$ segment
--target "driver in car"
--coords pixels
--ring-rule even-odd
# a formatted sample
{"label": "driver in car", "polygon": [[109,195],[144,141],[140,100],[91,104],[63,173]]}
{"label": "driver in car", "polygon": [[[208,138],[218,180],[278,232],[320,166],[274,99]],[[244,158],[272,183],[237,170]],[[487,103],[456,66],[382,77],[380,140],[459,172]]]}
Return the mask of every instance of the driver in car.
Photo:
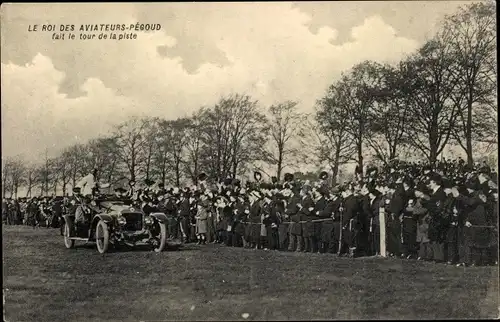
{"label": "driver in car", "polygon": [[98,193],[98,188],[105,188],[109,186],[109,184],[105,184],[99,185],[97,177],[98,171],[95,167],[91,173],[82,178],[76,185],[75,188],[76,191],[80,191],[80,196],[77,197],[84,197],[80,199],[82,205],[76,209],[75,216],[75,223],[84,223],[86,218],[85,214],[90,215],[91,211],[96,211],[98,210],[91,205],[92,201],[92,196]]}

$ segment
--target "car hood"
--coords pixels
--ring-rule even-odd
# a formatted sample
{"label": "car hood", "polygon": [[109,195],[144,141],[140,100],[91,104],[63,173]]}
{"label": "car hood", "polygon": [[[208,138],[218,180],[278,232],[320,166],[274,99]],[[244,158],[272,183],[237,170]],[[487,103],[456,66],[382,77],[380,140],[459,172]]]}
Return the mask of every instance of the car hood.
{"label": "car hood", "polygon": [[121,213],[122,211],[133,212],[140,212],[140,209],[134,207],[129,205],[125,205],[124,203],[116,202],[102,202],[102,206],[107,209],[107,212],[116,213]]}

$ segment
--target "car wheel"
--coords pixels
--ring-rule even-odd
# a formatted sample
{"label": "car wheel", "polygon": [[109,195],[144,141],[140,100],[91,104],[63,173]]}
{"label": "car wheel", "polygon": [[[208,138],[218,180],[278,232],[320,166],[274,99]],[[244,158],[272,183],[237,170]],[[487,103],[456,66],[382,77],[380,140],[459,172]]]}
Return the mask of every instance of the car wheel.
{"label": "car wheel", "polygon": [[154,224],[159,226],[159,230],[158,235],[153,237],[157,240],[154,247],[154,251],[157,252],[162,252],[165,248],[167,244],[167,231],[165,223],[163,223],[158,221]]}
{"label": "car wheel", "polygon": [[100,220],[97,225],[95,234],[97,247],[98,252],[102,254],[107,252],[108,251],[109,243],[109,233],[108,226],[104,221]]}
{"label": "car wheel", "polygon": [[76,241],[71,239],[71,234],[72,224],[69,220],[65,222],[63,236],[64,234],[64,242],[67,249],[69,249],[74,248],[75,242]]}

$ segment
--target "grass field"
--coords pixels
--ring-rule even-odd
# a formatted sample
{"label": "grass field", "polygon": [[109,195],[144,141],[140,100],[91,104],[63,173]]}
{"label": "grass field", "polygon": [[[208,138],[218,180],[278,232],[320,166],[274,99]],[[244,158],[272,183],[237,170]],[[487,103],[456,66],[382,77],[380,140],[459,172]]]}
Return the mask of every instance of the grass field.
{"label": "grass field", "polygon": [[493,267],[456,268],[439,264],[402,260],[373,258],[351,259],[326,255],[250,250],[213,245],[201,246],[188,245],[179,251],[169,251],[159,254],[146,250],[128,250],[101,255],[97,253],[95,246],[84,246],[71,250],[65,249],[57,230],[3,226],[4,315],[6,321],[79,321],[202,320],[244,320],[243,315],[249,320],[338,319],[373,319],[498,318],[498,269]]}

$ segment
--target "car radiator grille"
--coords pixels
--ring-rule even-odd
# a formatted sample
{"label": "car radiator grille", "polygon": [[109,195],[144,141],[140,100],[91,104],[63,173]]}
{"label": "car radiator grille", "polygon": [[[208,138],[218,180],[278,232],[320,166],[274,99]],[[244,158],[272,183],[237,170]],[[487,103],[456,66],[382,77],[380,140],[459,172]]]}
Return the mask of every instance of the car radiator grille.
{"label": "car radiator grille", "polygon": [[127,231],[134,231],[141,230],[143,225],[142,217],[142,213],[122,213],[122,214],[126,220],[126,225],[122,228]]}

